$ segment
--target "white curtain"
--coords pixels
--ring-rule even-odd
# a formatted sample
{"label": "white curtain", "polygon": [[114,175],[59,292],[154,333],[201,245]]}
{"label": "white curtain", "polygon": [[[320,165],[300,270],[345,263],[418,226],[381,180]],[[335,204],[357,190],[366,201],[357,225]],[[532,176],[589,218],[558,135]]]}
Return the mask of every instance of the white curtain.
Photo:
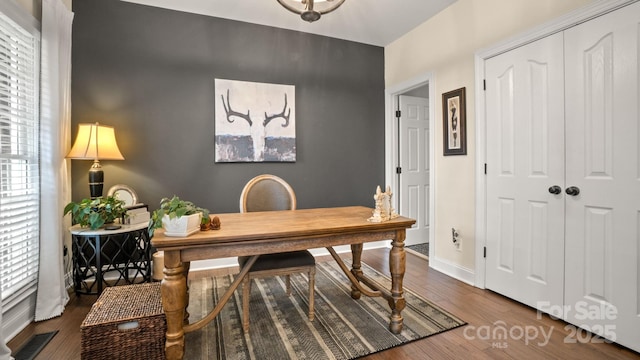
{"label": "white curtain", "polygon": [[65,287],[64,274],[63,247],[65,237],[68,232],[69,220],[63,221],[63,207],[71,200],[70,175],[68,161],[64,158],[70,147],[71,67],[71,36],[73,13],[59,0],[42,0],[41,103],[41,208],[39,278],[38,279],[35,320],[40,321],[61,315],[69,298]]}

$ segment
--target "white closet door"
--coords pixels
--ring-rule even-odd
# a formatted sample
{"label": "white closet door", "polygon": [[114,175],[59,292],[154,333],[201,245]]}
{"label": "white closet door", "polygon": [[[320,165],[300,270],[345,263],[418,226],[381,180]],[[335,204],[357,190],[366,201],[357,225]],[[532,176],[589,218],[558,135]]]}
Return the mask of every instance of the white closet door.
{"label": "white closet door", "polygon": [[[563,35],[559,33],[487,60],[485,71],[486,78],[487,160],[487,194],[486,287],[528,305],[545,311],[554,310],[553,315],[560,316],[560,307],[563,303],[564,255],[564,127]],[[552,186],[557,186],[558,194],[549,193]]]}
{"label": "white closet door", "polygon": [[640,211],[640,134],[638,110],[640,104],[638,62],[640,23],[640,2],[626,7],[565,31],[566,81],[566,187],[574,186],[580,189],[579,196],[566,195],[566,261],[565,302],[567,306],[566,320],[640,352],[640,249],[639,245]]}

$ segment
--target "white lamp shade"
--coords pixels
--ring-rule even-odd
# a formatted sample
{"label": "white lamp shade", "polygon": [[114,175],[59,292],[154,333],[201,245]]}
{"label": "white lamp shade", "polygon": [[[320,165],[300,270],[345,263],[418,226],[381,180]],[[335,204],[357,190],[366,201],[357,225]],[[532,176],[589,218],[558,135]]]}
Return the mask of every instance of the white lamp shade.
{"label": "white lamp shade", "polygon": [[79,128],[77,136],[73,146],[66,157],[72,159],[112,160],[125,160],[116,143],[114,127],[96,124],[79,124]]}

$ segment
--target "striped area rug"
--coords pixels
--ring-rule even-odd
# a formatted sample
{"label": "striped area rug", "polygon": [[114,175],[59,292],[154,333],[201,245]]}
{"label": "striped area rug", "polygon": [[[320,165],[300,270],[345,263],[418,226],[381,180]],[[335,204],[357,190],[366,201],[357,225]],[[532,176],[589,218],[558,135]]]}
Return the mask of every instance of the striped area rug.
{"label": "striped area rug", "polygon": [[[402,334],[392,334],[388,329],[390,310],[384,298],[371,298],[363,296],[358,301],[351,298],[349,281],[334,261],[318,263],[316,277],[315,321],[308,321],[308,283],[305,275],[292,275],[292,296],[286,296],[284,278],[275,277],[253,280],[250,304],[250,332],[245,335],[242,330],[241,315],[241,292],[239,288],[218,317],[201,330],[186,334],[185,359],[353,359],[449,330],[465,324],[463,321],[409,290],[405,289],[406,307],[403,311],[404,325]],[[192,322],[204,316],[233,281],[233,275],[191,280],[189,310]],[[390,289],[390,279],[363,263],[363,270],[372,280]]]}

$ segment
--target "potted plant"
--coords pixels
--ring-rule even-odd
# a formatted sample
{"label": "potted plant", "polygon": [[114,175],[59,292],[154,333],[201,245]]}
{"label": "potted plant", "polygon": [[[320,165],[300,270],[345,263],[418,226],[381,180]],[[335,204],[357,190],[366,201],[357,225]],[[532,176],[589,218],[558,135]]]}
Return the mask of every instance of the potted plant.
{"label": "potted plant", "polygon": [[149,224],[149,236],[153,236],[154,230],[163,227],[167,236],[187,236],[200,230],[201,223],[209,223],[209,210],[196,206],[193,202],[184,200],[174,195],[172,198],[163,198],[160,203],[160,208],[153,212]]}
{"label": "potted plant", "polygon": [[122,217],[126,213],[125,202],[112,196],[100,197],[93,199],[82,199],[79,203],[73,202],[68,203],[64,209],[64,215],[71,213],[73,222],[83,227],[88,227],[94,231],[106,224],[112,223],[117,219]]}

